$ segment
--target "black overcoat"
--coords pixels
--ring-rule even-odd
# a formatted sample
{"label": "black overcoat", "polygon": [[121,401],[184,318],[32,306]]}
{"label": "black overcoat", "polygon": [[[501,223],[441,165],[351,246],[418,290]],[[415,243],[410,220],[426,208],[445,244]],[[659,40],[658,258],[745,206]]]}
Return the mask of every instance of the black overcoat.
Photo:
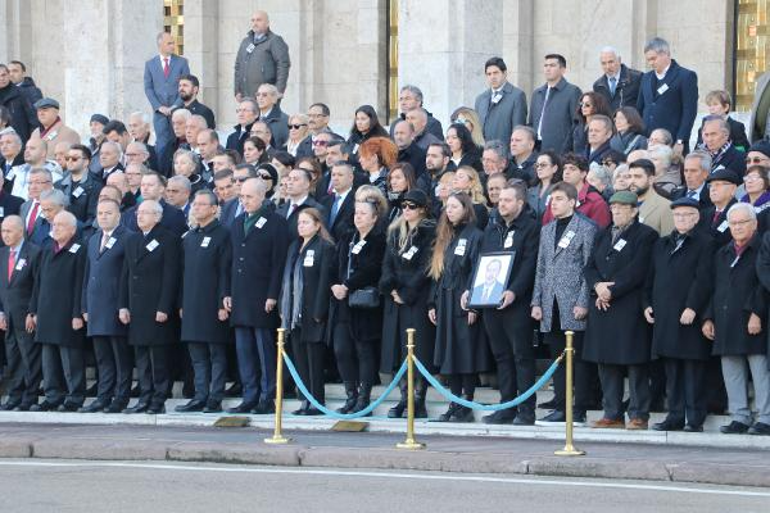
{"label": "black overcoat", "polygon": [[219,321],[218,313],[223,307],[223,298],[230,296],[230,285],[232,258],[232,246],[229,230],[215,219],[205,227],[192,229],[185,234],[182,240],[182,278],[180,290],[180,306],[182,310],[181,331],[181,340],[185,342],[226,343],[231,340],[229,321]]}
{"label": "black overcoat", "polygon": [[[584,341],[583,360],[604,364],[631,365],[644,364],[651,359],[651,342],[649,326],[643,316],[644,287],[653,247],[658,237],[655,230],[634,220],[613,245],[612,238],[612,225],[599,233],[588,264],[584,270],[586,281],[592,292]],[[608,311],[601,311],[595,306],[596,294],[593,287],[600,282],[615,282],[610,288],[612,296]]]}

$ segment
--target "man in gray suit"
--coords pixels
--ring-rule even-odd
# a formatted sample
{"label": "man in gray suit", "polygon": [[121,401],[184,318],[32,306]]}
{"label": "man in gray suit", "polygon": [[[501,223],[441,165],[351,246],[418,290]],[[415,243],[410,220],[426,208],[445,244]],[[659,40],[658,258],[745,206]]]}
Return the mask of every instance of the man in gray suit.
{"label": "man in gray suit", "polygon": [[161,156],[166,145],[170,143],[173,138],[173,133],[171,127],[171,116],[173,109],[183,106],[183,102],[179,95],[178,86],[181,77],[190,74],[188,62],[185,58],[173,54],[175,43],[173,36],[163,31],[157,37],[159,55],[150,59],[145,63],[144,78],[144,87],[146,96],[154,111],[153,121],[156,139],[156,153]]}
{"label": "man in gray suit", "polygon": [[290,66],[289,49],[282,37],[275,34],[270,30],[268,13],[260,10],[255,12],[251,17],[252,28],[241,42],[235,61],[234,76],[234,89],[236,101],[240,102],[246,98],[254,98],[259,86],[264,83],[275,84],[282,98],[287,86]]}
{"label": "man in gray suit", "polygon": [[508,141],[515,126],[526,124],[527,112],[527,106],[525,93],[507,81],[507,66],[501,57],[493,57],[485,62],[485,74],[489,88],[482,93],[476,98],[475,107],[481,121],[485,140]]}
{"label": "man in gray suit", "polygon": [[[575,421],[583,424],[590,401],[591,376],[596,374],[596,366],[582,361],[582,343],[590,297],[590,291],[583,275],[583,269],[590,257],[598,227],[592,220],[575,211],[578,195],[577,189],[571,183],[561,182],[554,186],[550,195],[550,204],[555,218],[542,229],[541,234],[532,303],[532,317],[540,323],[540,329],[553,357],[558,357],[565,348],[565,330],[575,331]],[[565,422],[565,372],[562,365],[554,376],[554,411],[538,422],[545,423]]]}
{"label": "man in gray suit", "polygon": [[564,77],[567,65],[566,60],[562,55],[556,54],[545,55],[544,70],[546,83],[533,91],[530,109],[530,126],[536,131],[541,150],[551,149],[561,153],[567,149],[568,139],[577,110],[581,92],[578,87],[568,82]]}

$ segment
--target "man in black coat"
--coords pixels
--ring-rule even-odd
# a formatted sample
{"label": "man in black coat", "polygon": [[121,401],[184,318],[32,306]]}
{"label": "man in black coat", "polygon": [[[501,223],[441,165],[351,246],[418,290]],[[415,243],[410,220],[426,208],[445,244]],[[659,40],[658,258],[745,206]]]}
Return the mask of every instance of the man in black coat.
{"label": "man in black coat", "polygon": [[333,166],[331,172],[331,184],[333,188],[333,194],[326,197],[323,204],[328,216],[325,220],[325,225],[335,241],[341,241],[355,229],[353,222],[354,210],[355,210],[354,169],[350,163],[342,162]]}
{"label": "man in black coat", "polygon": [[718,247],[722,247],[731,240],[727,218],[727,212],[732,205],[736,203],[735,192],[738,186],[742,184],[742,179],[735,172],[725,169],[721,169],[712,173],[706,180],[712,206],[703,211],[700,222],[700,227],[708,231],[715,240]]}
{"label": "man in black coat", "polygon": [[722,117],[715,115],[709,115],[704,118],[702,131],[703,137],[703,149],[709,152],[712,158],[712,170],[722,167],[733,171],[742,177],[746,171],[746,156],[744,152],[737,149],[729,138],[730,134],[730,129],[728,124]]}
{"label": "man in black coat", "polygon": [[[4,179],[1,171],[0,174],[0,223],[6,218],[10,216],[19,214],[21,206],[25,201],[21,198],[14,196],[4,188]],[[0,248],[5,244],[0,239]]]}
{"label": "man in black coat", "polygon": [[81,305],[82,284],[87,252],[80,242],[76,242],[77,220],[70,212],[62,211],[55,216],[52,223],[51,236],[54,242],[52,246],[42,252],[40,267],[30,306],[28,331],[36,327],[35,342],[42,345],[42,367],[45,386],[45,401],[31,407],[30,411],[47,411],[55,409],[66,412],[76,412],[83,404],[85,397],[85,367],[84,356],[85,334]]}
{"label": "man in black coat", "polygon": [[297,237],[297,219],[300,212],[307,208],[315,208],[320,211],[323,219],[326,219],[326,214],[325,207],[310,196],[311,174],[307,171],[300,168],[296,168],[289,172],[286,188],[286,202],[277,209],[276,213],[286,219],[287,223],[288,236],[292,240]]}
{"label": "man in black coat", "polygon": [[691,432],[700,432],[706,416],[707,363],[711,352],[711,346],[701,332],[701,324],[707,309],[712,288],[714,242],[709,235],[696,228],[700,215],[697,199],[685,197],[672,202],[674,231],[656,242],[646,283],[644,316],[653,329],[652,355],[663,360],[666,376],[666,393],[669,411],[665,420],[652,426],[657,431],[676,431],[684,429]]}
{"label": "man in black coat", "polygon": [[265,198],[267,187],[264,181],[257,179],[249,179],[241,187],[240,196],[245,212],[235,219],[231,233],[233,250],[232,269],[232,295],[224,299],[224,305],[230,315],[230,323],[235,329],[239,371],[243,388],[243,402],[228,412],[235,413],[253,412],[263,414],[274,412],[276,353],[273,331],[279,326],[277,303],[280,296],[282,270],[285,264],[289,232],[285,218],[273,211],[271,205]]}
{"label": "man in black coat", "polygon": [[[480,255],[500,252],[513,253],[515,262],[498,306],[484,309],[482,317],[497,367],[502,403],[509,401],[528,390],[535,382],[536,374],[533,335],[534,323],[530,315],[541,224],[525,212],[527,195],[527,188],[522,182],[504,187],[501,191],[497,216],[488,224],[484,232]],[[534,395],[518,407],[518,414],[514,409],[503,410],[485,417],[484,422],[491,424],[504,424],[512,422],[517,425],[534,425],[536,399]],[[463,302],[467,304],[469,295],[466,291]]]}
{"label": "man in black coat", "polygon": [[121,283],[119,316],[122,323],[129,326],[129,344],[134,346],[136,363],[141,392],[138,402],[123,413],[144,413],[157,414],[165,412],[165,403],[170,387],[170,377],[168,357],[168,347],[177,341],[173,318],[176,308],[179,271],[179,242],[177,237],[160,225],[163,209],[157,201],[145,199],[137,210],[137,221],[139,232],[131,235],[126,242],[124,262]]}
{"label": "man in black coat", "polygon": [[86,227],[90,227],[95,220],[99,193],[104,184],[88,172],[91,156],[90,150],[85,145],[74,145],[67,153],[67,167],[68,173],[54,185],[55,188],[61,190],[69,200],[68,210]]}
{"label": "man in black coat", "polygon": [[116,200],[104,199],[98,203],[97,218],[99,230],[91,236],[87,243],[87,260],[82,292],[82,311],[87,323],[87,335],[92,337],[99,378],[96,400],[79,411],[86,413],[95,412],[120,413],[128,406],[132,381],[133,361],[127,339],[128,328],[119,320],[119,293],[125,254],[126,239],[132,234],[124,227],[120,226],[120,205]]}
{"label": "man in black coat", "polygon": [[[598,234],[590,260],[584,271],[587,283],[593,292],[584,343],[583,360],[598,363],[603,393],[604,416],[592,424],[596,428],[624,428],[634,430],[647,430],[650,402],[650,395],[647,366],[650,359],[650,341],[642,307],[644,286],[651,254],[657,235],[655,230],[637,221],[638,201],[636,194],[628,191],[614,193],[610,200],[613,223]],[[624,377],[627,372],[631,399],[627,410],[630,421],[625,424],[623,407]]]}
{"label": "man in black coat", "polygon": [[187,110],[192,114],[201,116],[205,119],[209,129],[216,129],[215,117],[213,111],[205,105],[199,102],[197,98],[200,87],[199,79],[191,74],[180,76],[178,87],[179,97],[182,101],[182,105],[174,108],[174,110],[181,108]]}
{"label": "man in black coat", "polygon": [[24,228],[22,219],[16,215],[5,217],[2,223],[2,238],[4,245],[0,252],[0,327],[5,333],[5,347],[10,380],[7,387],[8,401],[0,406],[0,410],[28,411],[37,401],[37,395],[41,380],[41,352],[40,345],[34,343],[34,336],[27,329],[26,320],[39,264],[40,250],[34,245],[24,242]]}
{"label": "man in black coat", "polygon": [[[141,183],[141,195],[143,200],[150,200],[158,202],[162,209],[162,217],[160,221],[160,225],[174,235],[179,237],[188,230],[187,222],[184,215],[181,210],[169,204],[163,199],[165,192],[167,181],[165,178],[157,173],[151,172],[142,176]],[[130,230],[135,232],[140,231],[138,224],[138,206],[134,206],[126,210],[122,215],[121,224]]]}
{"label": "man in black coat", "polygon": [[698,203],[700,211],[704,211],[713,205],[709,195],[709,188],[706,181],[711,172],[711,157],[706,151],[700,150],[696,150],[686,155],[683,167],[683,173],[685,184],[676,188],[671,192],[670,199],[672,202],[682,198],[694,199]]}
{"label": "man in black coat", "polygon": [[249,138],[252,125],[257,120],[259,113],[259,109],[255,100],[251,98],[246,98],[239,102],[236,111],[238,123],[234,128],[234,132],[229,135],[226,142],[226,149],[232,149],[238,151],[239,154],[243,155],[243,147],[245,140]]}
{"label": "man in black coat", "polygon": [[[766,257],[760,259],[761,243],[757,231],[756,215],[751,204],[739,203],[729,209],[728,218],[732,241],[719,249],[716,253],[714,261],[714,293],[703,324],[703,334],[713,342],[713,353],[721,357],[722,368],[728,399],[728,409],[731,414],[731,423],[720,428],[721,432],[727,434],[749,433],[759,435],[770,435],[770,370],[768,366],[768,339],[767,334],[768,294],[762,279],[767,282],[766,275],[768,270]],[[755,402],[758,413],[757,422],[752,426],[753,416],[748,394],[749,372],[754,385]]]}
{"label": "man in black coat", "polygon": [[9,111],[11,119],[10,124],[25,144],[31,134],[38,126],[38,122],[35,111],[30,102],[22,90],[13,83],[11,81],[8,67],[4,64],[0,64],[0,106],[6,107]]}
{"label": "man in black coat", "polygon": [[602,76],[593,83],[593,91],[605,97],[613,113],[622,107],[629,106],[636,108],[642,74],[639,70],[632,69],[621,63],[621,57],[615,48],[605,46],[600,53],[600,61],[603,72]]}
{"label": "man in black coat", "polygon": [[414,130],[411,124],[404,120],[395,121],[393,135],[393,139],[399,149],[397,160],[399,162],[407,162],[412,166],[415,172],[415,179],[426,172],[426,151],[418,146],[414,142]]}
{"label": "man in black coat", "polygon": [[227,371],[227,345],[231,339],[227,312],[224,307],[224,298],[230,296],[230,282],[232,259],[232,247],[229,230],[216,219],[218,204],[216,196],[210,190],[200,190],[192,202],[192,214],[197,226],[189,231],[182,240],[182,277],[180,315],[182,322],[181,340],[187,344],[194,371],[195,395],[190,402],[175,409],[179,412],[202,411],[207,414],[222,411],[221,403],[224,396]]}

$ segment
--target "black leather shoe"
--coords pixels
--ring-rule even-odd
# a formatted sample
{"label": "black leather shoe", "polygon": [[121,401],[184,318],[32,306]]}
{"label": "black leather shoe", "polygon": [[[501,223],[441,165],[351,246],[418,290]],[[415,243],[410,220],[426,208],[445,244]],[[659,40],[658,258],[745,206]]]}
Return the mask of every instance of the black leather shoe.
{"label": "black leather shoe", "polygon": [[554,399],[550,400],[542,403],[540,403],[536,406],[540,409],[547,409],[551,410],[556,408],[556,403]]}
{"label": "black leather shoe", "polygon": [[760,422],[756,422],[748,431],[748,434],[753,435],[762,435],[766,436],[770,435],[770,424]]}
{"label": "black leather shoe", "polygon": [[60,405],[57,409],[58,412],[76,412],[80,409],[81,405],[65,401],[64,403]]}
{"label": "black leather shoe", "polygon": [[185,404],[175,407],[175,411],[180,413],[195,412],[201,412],[206,406],[206,402],[199,400],[192,400]]}
{"label": "black leather shoe", "polygon": [[95,383],[86,389],[85,394],[86,397],[97,397],[98,393],[98,382],[95,382]]}
{"label": "black leather shoe", "polygon": [[203,413],[222,413],[222,406],[221,401],[213,400],[210,399],[206,404],[203,410]]}
{"label": "black leather shoe", "polygon": [[21,403],[22,402],[18,401],[11,402],[10,401],[0,405],[0,410],[5,411],[12,411],[16,409]]}
{"label": "black leather shoe", "polygon": [[113,400],[110,404],[105,407],[103,411],[105,413],[111,414],[115,414],[123,412],[123,410],[127,408],[128,403],[124,401],[119,401]]}
{"label": "black leather shoe", "polygon": [[166,413],[166,409],[164,404],[161,404],[157,405],[153,405],[148,408],[147,407],[146,413],[149,414],[155,415],[160,414],[164,414]]}
{"label": "black leather shoe", "polygon": [[387,413],[387,418],[402,418],[407,406],[406,402],[400,401],[390,409]]}
{"label": "black leather shoe", "polygon": [[451,420],[455,422],[470,423],[475,421],[473,410],[469,408],[463,406],[459,406],[456,410]]}
{"label": "black leather shoe", "polygon": [[237,406],[227,410],[227,413],[232,414],[243,414],[250,413],[255,407],[254,403],[242,403]]}
{"label": "black leather shoe", "polygon": [[59,407],[61,403],[53,403],[46,401],[44,401],[41,403],[30,406],[30,411],[35,412],[55,411]]}
{"label": "black leather shoe", "polygon": [[663,422],[657,423],[652,426],[652,429],[656,431],[680,431],[684,429],[683,423],[669,420],[664,420]]}
{"label": "black leather shoe", "polygon": [[306,409],[304,415],[307,416],[318,416],[323,415],[322,411],[316,408],[311,406],[310,408]]}
{"label": "black leather shoe", "polygon": [[138,384],[131,389],[130,393],[130,397],[132,398],[136,398],[140,397],[141,393],[141,390]]}
{"label": "black leather shoe", "polygon": [[513,415],[504,411],[497,411],[491,414],[482,417],[482,422],[486,424],[497,425],[504,425],[511,424],[515,417],[515,409]]}
{"label": "black leather shoe", "polygon": [[25,412],[30,411],[30,408],[35,404],[26,404],[22,403],[14,408],[13,411],[20,412]]}
{"label": "black leather shoe", "polygon": [[455,403],[450,403],[450,405],[446,412],[440,415],[436,420],[438,422],[450,422],[456,411],[460,406]]}
{"label": "black leather shoe", "polygon": [[307,400],[303,400],[305,401],[302,401],[300,407],[296,410],[292,412],[292,415],[302,416],[306,415],[306,411],[310,408],[310,404]]}
{"label": "black leather shoe", "polygon": [[80,413],[91,413],[102,412],[108,405],[104,402],[98,400],[91,403],[87,406],[80,407],[77,411]]}
{"label": "black leather shoe", "polygon": [[275,406],[273,401],[261,401],[256,407],[251,410],[251,413],[260,415],[271,414],[275,413]]}
{"label": "black leather shoe", "polygon": [[549,414],[542,418],[537,421],[538,423],[547,424],[561,424],[566,422],[566,413],[558,410],[554,410]]}
{"label": "black leather shoe", "polygon": [[701,425],[693,425],[687,424],[683,429],[684,432],[699,432],[697,433],[703,432],[703,426]]}
{"label": "black leather shoe", "polygon": [[226,397],[238,397],[242,396],[243,392],[242,385],[238,382],[234,382],[230,387],[226,389],[225,394]]}
{"label": "black leather shoe", "polygon": [[513,421],[513,425],[520,426],[531,426],[535,424],[535,418],[534,414],[525,414],[519,413]]}
{"label": "black leather shoe", "polygon": [[129,414],[133,414],[146,413],[149,408],[149,403],[138,403],[134,406],[129,408],[125,408],[121,413]]}
{"label": "black leather shoe", "polygon": [[720,432],[724,434],[744,434],[749,430],[749,426],[740,422],[736,421],[732,421],[729,425],[727,425],[720,427]]}

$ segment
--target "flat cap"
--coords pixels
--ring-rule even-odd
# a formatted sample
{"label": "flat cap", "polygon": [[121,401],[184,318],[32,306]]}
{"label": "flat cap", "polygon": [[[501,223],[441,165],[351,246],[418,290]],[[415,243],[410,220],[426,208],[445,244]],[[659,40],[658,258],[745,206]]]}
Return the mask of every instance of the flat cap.
{"label": "flat cap", "polygon": [[619,204],[630,205],[636,207],[639,201],[638,197],[635,193],[628,191],[619,191],[612,195],[609,201],[610,204]]}
{"label": "flat cap", "polygon": [[60,109],[59,103],[55,100],[51,98],[43,98],[39,100],[34,104],[35,109],[40,109],[51,108]]}
{"label": "flat cap", "polygon": [[671,202],[670,207],[672,210],[681,207],[690,207],[698,209],[700,206],[699,202],[693,198],[683,197],[678,199]]}

